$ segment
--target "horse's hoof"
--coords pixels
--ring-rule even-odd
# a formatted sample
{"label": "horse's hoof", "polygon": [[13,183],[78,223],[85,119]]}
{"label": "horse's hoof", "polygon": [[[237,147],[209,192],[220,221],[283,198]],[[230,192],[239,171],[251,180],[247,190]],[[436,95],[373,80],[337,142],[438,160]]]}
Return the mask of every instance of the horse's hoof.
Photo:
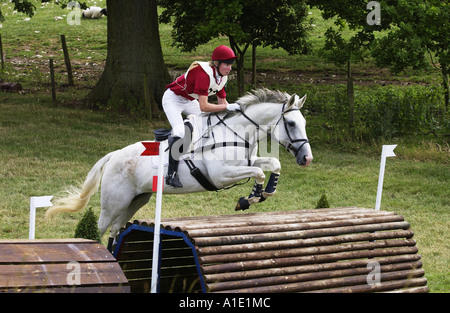
{"label": "horse's hoof", "polygon": [[236,206],[235,211],[239,211],[241,210],[243,211],[249,209],[250,205],[248,200],[244,197],[241,197],[238,201],[237,205]]}

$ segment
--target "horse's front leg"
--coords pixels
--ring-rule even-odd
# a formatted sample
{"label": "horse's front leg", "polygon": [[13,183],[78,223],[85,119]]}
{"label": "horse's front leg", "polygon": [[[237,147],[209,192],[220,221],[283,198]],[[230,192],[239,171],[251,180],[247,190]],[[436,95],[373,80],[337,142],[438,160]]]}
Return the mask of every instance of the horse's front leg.
{"label": "horse's front leg", "polygon": [[275,194],[278,181],[280,175],[281,165],[278,159],[270,157],[257,157],[253,165],[253,166],[261,168],[264,171],[271,171],[271,175],[265,189],[263,191],[263,182],[256,181],[251,193],[248,197],[241,197],[239,200],[235,210],[244,210],[248,209],[250,205],[257,203],[262,202],[271,196]]}

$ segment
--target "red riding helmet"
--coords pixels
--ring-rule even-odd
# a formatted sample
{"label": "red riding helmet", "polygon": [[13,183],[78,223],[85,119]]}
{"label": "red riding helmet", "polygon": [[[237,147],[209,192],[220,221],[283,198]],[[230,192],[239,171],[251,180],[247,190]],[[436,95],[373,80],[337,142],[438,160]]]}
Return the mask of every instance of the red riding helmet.
{"label": "red riding helmet", "polygon": [[226,46],[222,45],[220,45],[213,51],[212,56],[212,60],[214,61],[218,61],[230,64],[234,63],[235,59],[237,59],[236,55],[232,49]]}

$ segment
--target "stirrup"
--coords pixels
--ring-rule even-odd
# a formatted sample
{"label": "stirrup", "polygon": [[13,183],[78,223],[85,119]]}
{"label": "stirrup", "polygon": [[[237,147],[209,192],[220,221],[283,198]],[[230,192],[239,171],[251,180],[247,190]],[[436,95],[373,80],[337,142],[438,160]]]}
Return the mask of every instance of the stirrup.
{"label": "stirrup", "polygon": [[171,175],[167,175],[166,178],[166,184],[171,186],[175,188],[183,188],[183,186],[179,180],[177,173],[178,172],[175,172]]}

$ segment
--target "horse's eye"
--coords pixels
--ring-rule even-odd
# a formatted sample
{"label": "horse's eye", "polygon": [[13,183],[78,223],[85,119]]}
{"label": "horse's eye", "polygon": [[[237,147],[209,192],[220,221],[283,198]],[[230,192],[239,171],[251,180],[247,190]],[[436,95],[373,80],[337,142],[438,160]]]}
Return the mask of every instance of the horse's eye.
{"label": "horse's eye", "polygon": [[288,121],[287,123],[289,127],[295,127],[296,125],[297,124],[293,121]]}

